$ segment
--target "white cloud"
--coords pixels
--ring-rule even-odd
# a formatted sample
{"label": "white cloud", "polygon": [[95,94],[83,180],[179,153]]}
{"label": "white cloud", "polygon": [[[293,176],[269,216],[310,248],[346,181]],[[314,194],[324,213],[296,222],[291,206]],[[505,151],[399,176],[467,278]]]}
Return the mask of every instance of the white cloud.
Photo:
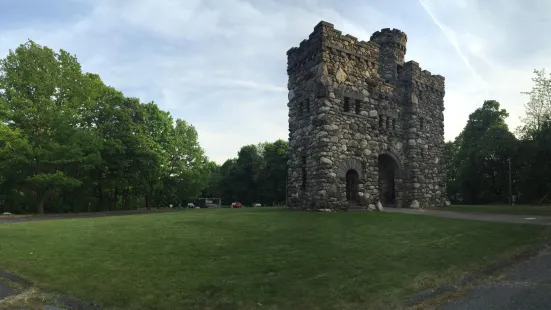
{"label": "white cloud", "polygon": [[[200,142],[212,159],[220,163],[236,154],[242,145],[287,138],[286,51],[307,37],[320,20],[327,20],[346,33],[367,41],[373,32],[382,28],[399,28],[408,33],[408,59],[418,60],[423,68],[446,77],[446,138],[451,139],[461,131],[469,114],[486,99],[498,99],[511,113],[510,123],[514,125],[522,113],[524,100],[520,92],[528,89],[533,68],[549,67],[551,63],[547,58],[550,46],[536,35],[539,28],[542,33],[551,27],[546,20],[540,20],[529,13],[545,12],[546,2],[534,2],[531,11],[521,2],[499,0],[499,4],[472,0],[443,1],[423,0],[424,8],[415,1],[403,0],[399,4],[380,1],[368,2],[356,0],[312,0],[304,1],[282,0],[133,0],[63,0],[68,4],[88,5],[92,8],[70,17],[59,16],[55,22],[34,23],[32,18],[15,26],[0,24],[5,30],[0,38],[0,52],[4,53],[30,38],[55,49],[62,48],[78,56],[84,70],[99,73],[105,82],[145,101],[153,100],[176,117],[184,119],[198,128]],[[524,53],[518,52],[523,43],[532,46]]]}
{"label": "white cloud", "polygon": [[463,127],[468,116],[475,108],[480,107],[484,99],[496,99],[510,112],[508,123],[513,130],[520,124],[519,118],[523,115],[526,98],[521,92],[530,90],[533,68],[551,67],[551,60],[548,56],[551,51],[551,44],[546,43],[535,48],[528,47],[536,42],[542,42],[540,37],[551,28],[551,21],[547,19],[545,23],[540,23],[537,31],[532,30],[533,24],[551,8],[551,2],[536,2],[528,3],[517,1],[500,1],[464,0],[458,1],[460,9],[437,0],[424,0],[423,2],[436,18],[442,21],[443,26],[454,32],[458,39],[457,48],[467,52],[463,55],[473,67],[488,84],[482,84],[461,75],[447,76],[447,82],[454,81],[452,87],[448,87],[446,99],[446,135],[448,139],[455,137]]}

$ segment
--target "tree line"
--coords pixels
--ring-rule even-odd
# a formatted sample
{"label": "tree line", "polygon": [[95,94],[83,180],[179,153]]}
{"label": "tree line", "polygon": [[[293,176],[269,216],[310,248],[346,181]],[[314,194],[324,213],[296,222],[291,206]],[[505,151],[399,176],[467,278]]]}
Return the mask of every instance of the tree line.
{"label": "tree line", "polygon": [[214,165],[212,168],[208,186],[203,192],[204,197],[220,197],[224,203],[229,203],[238,201],[248,205],[255,203],[260,203],[263,205],[285,205],[286,188],[287,164],[288,156],[287,151],[288,145],[287,141],[278,140],[272,143],[263,143],[256,145],[251,145],[243,146],[238,153],[237,158],[228,159],[220,166]]}
{"label": "tree line", "polygon": [[551,201],[551,76],[542,69],[534,71],[532,90],[524,93],[528,99],[525,105],[525,115],[522,119],[522,124],[513,134],[505,122],[509,115],[507,111],[501,108],[499,102],[492,100],[485,101],[482,106],[471,113],[465,127],[456,139],[445,144],[446,162],[448,174],[447,193],[452,202],[469,204],[510,203],[510,198],[513,194],[517,203],[539,204]]}
{"label": "tree line", "polygon": [[[97,74],[84,73],[76,57],[63,50],[58,52],[29,40],[0,60],[0,199],[0,212],[29,213],[80,212],[160,207],[183,204],[200,196],[221,198],[224,205],[239,201],[245,204],[284,205],[286,196],[288,145],[284,140],[243,146],[236,156],[219,165],[209,160],[200,146],[196,129],[184,120],[176,119],[152,102],[141,102],[138,98],[128,97],[118,90],[105,84]],[[551,77],[543,70],[534,70],[533,89],[525,93],[528,99],[522,126],[512,133],[505,121],[509,114],[497,101],[488,100],[471,114],[462,132],[445,146],[445,163],[448,171],[447,194],[452,202],[475,204],[509,201],[510,193],[516,195],[518,202],[541,203],[551,201]]]}
{"label": "tree line", "polygon": [[0,62],[0,213],[48,213],[122,210],[183,205],[200,196],[222,198],[225,205],[237,200],[245,203],[284,204],[287,157],[287,142],[281,140],[242,147],[236,158],[227,160],[221,167],[208,159],[198,141],[198,133],[192,125],[181,119],[173,119],[169,112],[163,111],[153,102],[142,102],[137,98],[127,97],[120,91],[105,84],[97,74],[84,73],[76,57],[63,50],[57,52],[30,40],[8,53]]}

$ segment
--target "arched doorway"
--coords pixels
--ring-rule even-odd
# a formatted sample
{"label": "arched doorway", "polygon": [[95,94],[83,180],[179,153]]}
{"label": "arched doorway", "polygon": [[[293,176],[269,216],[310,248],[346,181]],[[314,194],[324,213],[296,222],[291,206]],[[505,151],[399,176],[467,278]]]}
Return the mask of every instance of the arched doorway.
{"label": "arched doorway", "polygon": [[357,202],[358,200],[358,191],[359,179],[359,175],[357,171],[353,169],[351,169],[347,171],[346,176],[346,195],[347,201],[352,202]]}
{"label": "arched doorway", "polygon": [[385,207],[399,207],[399,193],[397,189],[400,178],[400,170],[399,165],[395,158],[388,154],[382,154],[378,156],[379,179],[379,189],[380,199],[382,203]]}

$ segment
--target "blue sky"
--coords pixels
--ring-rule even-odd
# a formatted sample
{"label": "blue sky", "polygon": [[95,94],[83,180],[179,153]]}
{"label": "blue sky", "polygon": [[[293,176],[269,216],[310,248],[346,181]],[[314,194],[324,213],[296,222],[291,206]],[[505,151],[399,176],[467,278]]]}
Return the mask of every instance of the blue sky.
{"label": "blue sky", "polygon": [[145,101],[153,101],[176,118],[185,119],[197,128],[201,145],[211,159],[219,163],[236,155],[241,146],[288,137],[286,51],[307,37],[320,20],[331,22],[338,29],[367,41],[373,32],[382,28],[399,28],[408,34],[407,60],[417,60],[423,68],[446,77],[445,118],[445,139],[453,139],[464,126],[469,114],[487,99],[497,99],[510,113],[509,124],[513,129],[518,125],[526,98],[519,93],[530,89],[533,69],[551,67],[551,40],[545,39],[551,29],[551,3],[547,0],[393,0],[87,0],[0,0],[0,58],[29,38],[57,50],[62,48],[77,56],[85,71],[98,73],[106,83],[121,90],[128,96],[136,96]]}

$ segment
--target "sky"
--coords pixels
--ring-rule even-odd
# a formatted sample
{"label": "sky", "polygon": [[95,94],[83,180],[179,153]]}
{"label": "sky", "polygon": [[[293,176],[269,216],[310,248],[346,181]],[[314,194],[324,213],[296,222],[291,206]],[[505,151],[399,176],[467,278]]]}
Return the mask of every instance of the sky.
{"label": "sky", "polygon": [[308,37],[317,23],[322,20],[332,23],[337,29],[367,41],[372,33],[383,28],[398,28],[408,34],[406,61],[415,60],[425,69],[446,77],[445,113],[445,140],[454,139],[464,127],[469,115],[487,99],[498,100],[510,114],[508,122],[512,130],[519,125],[527,97],[520,92],[531,90],[534,69],[551,68],[551,41],[548,34],[551,30],[551,0],[339,0],[0,0],[0,58],[28,39],[57,50],[63,49],[77,56],[84,71],[99,74],[105,83],[122,91],[128,97],[138,97],[144,102],[154,101],[175,118],[185,119],[197,129],[200,143],[209,158],[220,164],[229,158],[236,157],[239,149],[245,145],[288,138],[286,51]]}

